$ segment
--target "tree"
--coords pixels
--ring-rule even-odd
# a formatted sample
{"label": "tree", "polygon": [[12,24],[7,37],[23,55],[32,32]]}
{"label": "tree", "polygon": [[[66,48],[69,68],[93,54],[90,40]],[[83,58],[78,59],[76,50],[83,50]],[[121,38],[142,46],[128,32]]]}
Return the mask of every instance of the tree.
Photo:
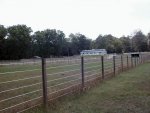
{"label": "tree", "polygon": [[63,42],[62,52],[63,54],[61,55],[66,56],[72,56],[73,55],[71,45],[70,39],[69,38],[65,38],[65,40]]}
{"label": "tree", "polygon": [[147,38],[148,49],[150,52],[150,33],[148,33]]}
{"label": "tree", "polygon": [[62,53],[63,46],[66,40],[65,39],[65,35],[62,31],[53,29],[46,29],[48,30],[40,31],[35,32],[32,38],[32,39],[34,43],[34,48],[37,50],[35,50],[37,55],[41,56],[42,57],[50,57],[51,55],[56,56],[60,56],[64,53]]}
{"label": "tree", "polygon": [[113,43],[115,50],[116,53],[122,53],[123,52],[123,48],[121,40],[120,40],[117,38],[115,38]]}
{"label": "tree", "polygon": [[150,52],[150,33],[148,33],[146,37],[142,32],[143,31],[136,31],[131,39],[127,36],[128,37],[122,36],[120,39],[115,37],[110,34],[104,36],[100,35],[94,40],[93,41],[85,36],[85,35],[78,33],[69,35],[69,38],[65,38],[65,34],[62,31],[54,29],[48,29],[41,31],[36,31],[32,36],[31,34],[32,30],[31,28],[26,26],[27,25],[16,25],[6,28],[2,25],[0,25],[0,60],[5,59],[15,59],[30,58],[34,56],[48,57],[55,56],[62,56],[79,55],[82,50],[97,49],[106,49],[108,53],[119,53],[123,52],[140,51],[145,51],[149,50]]}
{"label": "tree", "polygon": [[93,42],[84,35],[79,33],[75,33],[77,34],[71,34],[69,35],[71,42],[72,53],[75,54],[81,54],[79,53],[83,50],[87,50],[91,49],[91,42]]}
{"label": "tree", "polygon": [[7,29],[2,25],[0,25],[0,41],[4,40],[4,39],[7,34]]}
{"label": "tree", "polygon": [[7,34],[7,29],[2,25],[0,25],[0,60],[3,59],[4,59],[5,55],[5,37]]}
{"label": "tree", "polygon": [[95,39],[97,40],[93,41],[93,48],[99,49],[103,49],[106,48],[106,40],[102,37],[104,36],[100,35]]}
{"label": "tree", "polygon": [[6,41],[7,49],[6,47],[7,51],[7,59],[17,59],[26,58],[30,57],[28,55],[28,50],[30,49],[29,47],[31,40],[31,38],[30,33],[32,32],[31,28],[26,26],[27,25],[13,25],[15,26],[11,26],[7,28],[8,33],[8,37]]}
{"label": "tree", "polygon": [[135,33],[133,37],[132,38],[133,47],[134,51],[140,51],[138,52],[147,51],[148,47],[147,46],[147,40],[146,36],[141,32],[143,31],[135,31]]}
{"label": "tree", "polygon": [[120,42],[121,41],[117,40],[118,39],[110,34],[108,35],[103,35],[105,36],[99,35],[95,41],[95,45],[96,49],[106,49],[108,53],[119,52],[120,50],[120,48],[115,48],[120,46]]}
{"label": "tree", "polygon": [[124,52],[130,52],[131,50],[131,39],[130,39],[128,35],[128,37],[123,36],[119,38],[121,39],[120,40],[122,43],[122,48]]}

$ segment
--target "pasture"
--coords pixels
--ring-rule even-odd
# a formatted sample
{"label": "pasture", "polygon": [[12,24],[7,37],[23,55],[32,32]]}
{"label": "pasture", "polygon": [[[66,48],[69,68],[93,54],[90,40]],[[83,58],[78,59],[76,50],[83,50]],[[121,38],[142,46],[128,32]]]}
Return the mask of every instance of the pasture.
{"label": "pasture", "polygon": [[[43,91],[42,86],[42,75],[41,60],[38,60],[34,62],[15,63],[5,64],[0,65],[0,113],[15,113],[19,111],[25,110],[29,108],[37,105],[42,104]],[[76,86],[81,86],[83,81],[82,82],[81,65],[81,57],[71,58],[67,57],[69,58],[61,58],[53,60],[51,59],[46,59],[46,64],[47,86],[47,90],[48,100],[52,100],[68,94],[73,92],[77,89],[73,88]],[[102,77],[102,65],[101,56],[86,56],[88,57],[84,57],[84,81],[85,83],[96,79],[101,79]],[[133,65],[131,61],[131,57],[126,55],[123,56],[121,61],[121,57],[122,56],[118,55],[115,58],[115,66],[116,74],[131,67]],[[105,77],[112,75],[114,70],[113,57],[108,56],[104,56],[104,71]],[[136,64],[140,64],[142,60],[143,59],[134,59],[134,60]]]}
{"label": "pasture", "polygon": [[[150,68],[150,63],[146,63],[133,69],[120,74],[114,78],[113,78],[98,85],[94,88],[82,94],[75,95],[62,99],[54,105],[52,106],[53,105],[48,106],[48,113],[149,113],[150,111],[150,71],[149,66]],[[25,112],[26,113],[44,113],[41,107],[37,107],[33,109]]]}

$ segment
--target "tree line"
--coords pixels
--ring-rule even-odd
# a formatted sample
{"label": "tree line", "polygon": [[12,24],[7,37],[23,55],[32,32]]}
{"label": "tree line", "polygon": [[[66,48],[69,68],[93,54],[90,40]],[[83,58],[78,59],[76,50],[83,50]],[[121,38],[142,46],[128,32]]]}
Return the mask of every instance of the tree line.
{"label": "tree line", "polygon": [[65,56],[79,55],[82,50],[97,49],[106,49],[108,53],[114,53],[131,52],[135,52],[140,51],[138,52],[150,51],[150,33],[146,34],[148,35],[143,34],[140,30],[135,32],[133,36],[129,36],[115,37],[110,34],[106,35],[100,35],[94,40],[91,39],[80,33],[73,34],[71,33],[68,38],[65,35],[62,30],[50,29],[45,29],[47,30],[33,32],[31,28],[25,25],[15,25],[7,27],[0,25],[0,60],[10,60],[28,58],[33,58],[34,56],[47,57],[51,57],[58,56],[56,57]]}

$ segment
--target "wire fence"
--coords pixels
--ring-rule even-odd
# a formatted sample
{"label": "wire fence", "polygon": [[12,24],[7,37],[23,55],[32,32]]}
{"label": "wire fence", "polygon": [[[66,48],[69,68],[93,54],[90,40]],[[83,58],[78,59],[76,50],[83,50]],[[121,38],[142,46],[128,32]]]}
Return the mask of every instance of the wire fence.
{"label": "wire fence", "polygon": [[117,75],[119,73],[131,68],[135,67],[140,64],[141,64],[150,60],[150,53],[142,53],[137,57],[131,57],[131,54],[112,56],[114,55],[98,56],[86,56],[66,58],[52,59],[46,59],[38,60],[34,62],[26,62],[4,63],[0,64],[0,113],[20,113],[31,108],[36,106],[42,104],[46,107],[48,102],[59,98],[63,96],[68,95],[74,92],[80,91],[84,91],[85,89],[90,87],[100,81],[109,77]]}

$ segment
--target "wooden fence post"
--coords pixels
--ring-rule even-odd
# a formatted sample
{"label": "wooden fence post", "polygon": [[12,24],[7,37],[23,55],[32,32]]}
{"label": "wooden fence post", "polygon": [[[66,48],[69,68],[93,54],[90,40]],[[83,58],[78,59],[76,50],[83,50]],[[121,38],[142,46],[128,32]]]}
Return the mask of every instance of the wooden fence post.
{"label": "wooden fence post", "polygon": [[143,53],[143,63],[145,63],[145,55]]}
{"label": "wooden fence post", "polygon": [[142,54],[142,63],[144,63],[144,54]]}
{"label": "wooden fence post", "polygon": [[129,69],[129,65],[128,56],[127,54],[127,69]]}
{"label": "wooden fence post", "polygon": [[104,79],[104,56],[101,56],[101,64],[102,68],[101,66],[102,72],[102,79]]}
{"label": "wooden fence post", "polygon": [[136,61],[138,66],[138,62],[139,58],[137,56],[137,60]]}
{"label": "wooden fence post", "polygon": [[131,55],[131,66],[133,69],[133,59]]}
{"label": "wooden fence post", "polygon": [[42,58],[42,78],[43,92],[43,102],[45,113],[47,110],[47,104],[48,100],[47,93],[47,82],[46,69],[46,59],[44,58]]}
{"label": "wooden fence post", "polygon": [[143,65],[143,55],[141,53],[141,62]]}
{"label": "wooden fence post", "polygon": [[141,57],[139,53],[139,64],[141,64]]}
{"label": "wooden fence post", "polygon": [[123,73],[123,56],[121,54],[121,69]]}
{"label": "wooden fence post", "polygon": [[84,88],[84,58],[85,57],[81,56],[81,70],[82,82],[82,88]]}
{"label": "wooden fence post", "polygon": [[135,66],[136,68],[136,57],[134,57]]}
{"label": "wooden fence post", "polygon": [[115,56],[113,56],[113,64],[114,76],[116,75],[116,67]]}

